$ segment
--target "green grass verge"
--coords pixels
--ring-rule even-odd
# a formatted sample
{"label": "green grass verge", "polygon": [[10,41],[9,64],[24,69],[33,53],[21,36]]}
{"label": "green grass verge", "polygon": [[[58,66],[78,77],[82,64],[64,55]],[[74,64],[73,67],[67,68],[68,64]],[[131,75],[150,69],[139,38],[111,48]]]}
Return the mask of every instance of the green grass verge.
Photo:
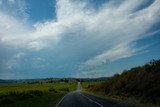
{"label": "green grass verge", "polygon": [[0,86],[0,107],[55,107],[56,105],[64,95],[71,91],[76,90],[77,86],[77,84],[76,82],[72,82],[70,83],[61,83],[43,84],[22,84],[6,85]]}
{"label": "green grass verge", "polygon": [[53,93],[48,93],[44,95],[40,96],[37,96],[33,98],[31,98],[24,100],[19,100],[14,103],[1,105],[1,107],[55,107],[56,105],[60,100],[66,93],[55,93],[51,92]]}

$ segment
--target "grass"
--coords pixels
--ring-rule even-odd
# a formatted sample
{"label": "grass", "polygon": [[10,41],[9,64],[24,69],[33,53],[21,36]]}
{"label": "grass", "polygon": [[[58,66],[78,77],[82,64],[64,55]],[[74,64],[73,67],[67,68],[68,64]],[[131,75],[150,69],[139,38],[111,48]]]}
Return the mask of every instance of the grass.
{"label": "grass", "polygon": [[81,84],[82,88],[82,91],[86,93],[102,97],[108,99],[110,99],[121,102],[127,102],[128,104],[137,105],[139,107],[159,107],[159,102],[156,104],[155,104],[148,102],[142,103],[141,100],[138,99],[134,97],[126,97],[118,95],[107,94],[104,92],[100,92],[96,91],[98,92],[94,91],[95,92],[89,90],[93,87],[91,86],[98,85],[102,84],[102,82],[95,82],[89,81],[91,82],[84,82]]}
{"label": "grass", "polygon": [[110,99],[121,102],[125,102],[129,104],[135,105],[139,107],[159,107],[159,104],[154,104],[149,102],[143,103],[138,99],[137,99],[134,97],[125,98],[124,96],[120,96],[116,95],[118,96],[114,95],[110,95],[102,92],[93,92],[89,90],[91,84],[94,85],[98,85],[102,82],[96,82],[98,83],[94,82],[92,82],[88,83],[90,82],[85,82],[84,84],[83,82],[82,88],[83,86],[83,90],[82,91],[86,93],[102,97],[108,99]]}
{"label": "grass", "polygon": [[49,91],[48,90],[52,88],[53,88],[58,91],[64,88],[68,88],[70,91],[75,90],[76,90],[76,86],[77,84],[76,82],[73,82],[69,83],[56,83],[48,84],[50,83],[46,84],[20,84],[8,85],[4,85],[0,86],[0,95],[3,95],[8,93],[9,92],[15,91],[20,92],[22,92],[32,90]]}
{"label": "grass", "polygon": [[54,107],[65,94],[71,91],[76,90],[77,84],[76,82],[62,83],[58,82],[58,83],[39,84],[20,84],[8,85],[4,85],[0,86],[0,106],[3,107]]}
{"label": "grass", "polygon": [[10,104],[6,104],[1,107],[55,107],[56,105],[59,101],[65,94],[66,93],[49,93],[45,94],[45,95],[32,98],[21,101],[18,101],[14,103]]}

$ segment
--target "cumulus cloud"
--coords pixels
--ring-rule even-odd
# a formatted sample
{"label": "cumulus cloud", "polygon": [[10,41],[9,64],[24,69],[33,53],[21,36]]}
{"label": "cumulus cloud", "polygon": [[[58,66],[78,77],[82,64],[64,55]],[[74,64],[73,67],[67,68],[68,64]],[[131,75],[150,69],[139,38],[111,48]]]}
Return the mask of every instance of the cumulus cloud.
{"label": "cumulus cloud", "polygon": [[[153,33],[149,30],[159,21],[160,15],[160,1],[156,0],[152,3],[146,7],[141,9],[139,8],[146,0],[125,0],[117,5],[113,2],[108,2],[104,4],[97,10],[93,6],[88,7],[87,2],[67,0],[58,0],[56,6],[56,10],[57,14],[56,18],[50,21],[42,22],[37,23],[33,25],[27,25],[26,22],[28,16],[25,12],[25,9],[20,8],[21,12],[19,13],[25,15],[25,21],[21,20],[13,15],[8,14],[4,9],[0,9],[0,45],[8,50],[12,50],[16,55],[17,53],[17,58],[24,57],[28,55],[34,58],[35,56],[34,54],[37,52],[46,58],[45,60],[47,63],[47,57],[53,58],[55,65],[60,64],[63,66],[67,63],[73,68],[78,65],[80,65],[78,68],[89,66],[94,66],[99,65],[107,61],[111,62],[123,58],[130,57],[137,54],[141,53],[144,49],[144,47],[137,47],[136,41],[142,39],[146,37],[147,33]],[[34,61],[34,65],[38,64],[38,60]],[[8,0],[11,2],[16,2],[16,0]],[[0,5],[2,5],[4,1],[0,1]],[[19,52],[25,53],[25,56]],[[49,58],[48,62],[52,62]],[[46,48],[50,51],[45,51]],[[47,52],[50,52],[49,57]],[[48,64],[48,66],[43,66],[50,68]],[[61,60],[61,63],[58,61]]]}

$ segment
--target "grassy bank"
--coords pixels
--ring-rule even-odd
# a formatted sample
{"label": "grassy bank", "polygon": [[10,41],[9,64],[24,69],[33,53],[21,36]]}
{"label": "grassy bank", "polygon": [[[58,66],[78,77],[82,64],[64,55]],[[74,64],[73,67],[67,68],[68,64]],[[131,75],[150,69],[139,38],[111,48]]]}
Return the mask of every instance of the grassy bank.
{"label": "grassy bank", "polygon": [[55,107],[56,105],[65,94],[66,93],[55,93],[51,92],[49,93],[45,93],[44,95],[38,96],[34,96],[34,97],[21,100],[16,100],[15,102],[11,102],[9,101],[14,101],[14,99],[8,100],[6,103],[8,104],[2,104],[1,107]]}
{"label": "grassy bank", "polygon": [[76,82],[73,82],[69,83],[61,83],[43,84],[18,84],[6,85],[0,86],[0,106],[3,107],[55,107],[55,106],[63,96],[67,93],[71,91],[76,90],[77,83]]}
{"label": "grassy bank", "polygon": [[146,107],[159,107],[160,105],[160,64],[160,60],[154,60],[148,63],[143,66],[136,67],[129,70],[124,71],[122,74],[116,74],[112,77],[107,80],[106,81],[96,85],[91,85],[87,87],[87,89],[88,91],[99,95],[116,99],[123,101],[124,101]]}

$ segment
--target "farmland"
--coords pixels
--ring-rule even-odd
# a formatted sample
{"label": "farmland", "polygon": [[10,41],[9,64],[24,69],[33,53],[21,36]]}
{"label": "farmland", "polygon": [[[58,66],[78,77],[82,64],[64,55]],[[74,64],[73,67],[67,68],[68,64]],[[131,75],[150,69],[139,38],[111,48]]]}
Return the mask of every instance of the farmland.
{"label": "farmland", "polygon": [[34,106],[41,107],[54,107],[65,94],[71,91],[76,90],[77,83],[75,82],[66,82],[68,83],[62,82],[58,82],[56,83],[52,83],[34,84],[8,84],[10,85],[5,84],[0,86],[0,106],[5,107],[22,107],[20,106],[26,107],[30,106],[31,107],[36,107]]}

